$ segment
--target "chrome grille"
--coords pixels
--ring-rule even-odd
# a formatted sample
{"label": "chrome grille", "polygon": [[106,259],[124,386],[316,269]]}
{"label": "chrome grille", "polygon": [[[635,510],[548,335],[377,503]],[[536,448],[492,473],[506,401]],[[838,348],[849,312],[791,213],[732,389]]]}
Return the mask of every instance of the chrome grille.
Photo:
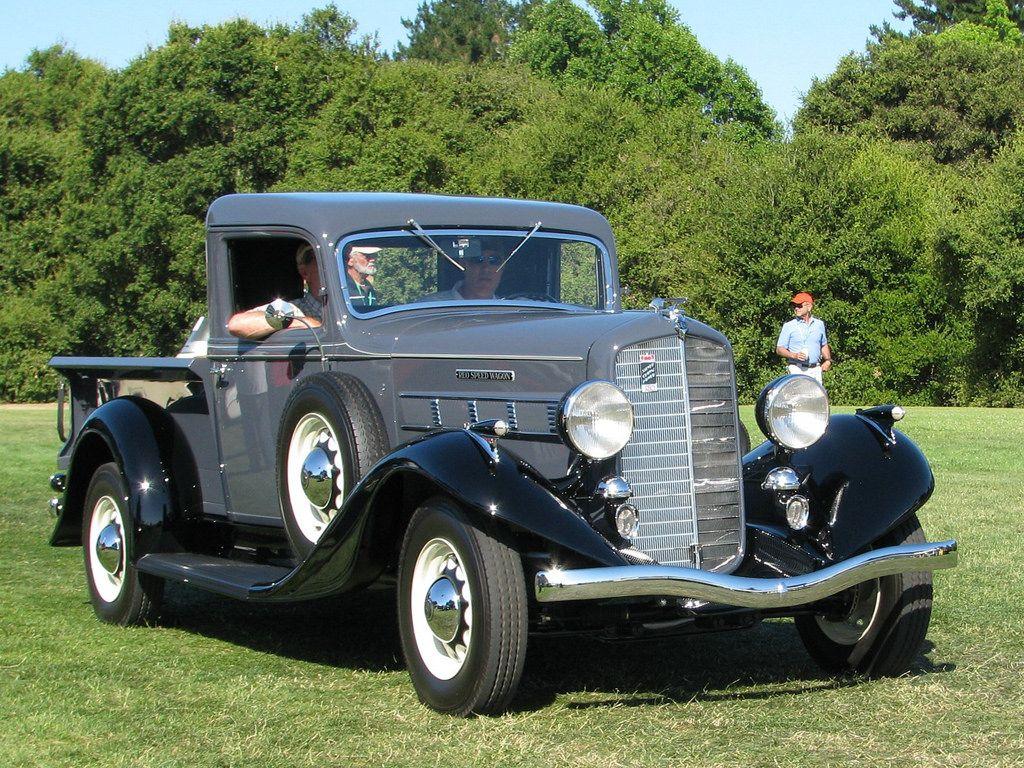
{"label": "chrome grille", "polygon": [[701,338],[686,336],[685,350],[690,412],[690,429],[692,437],[692,462],[696,505],[700,567],[710,570],[727,570],[736,565],[741,550],[742,512],[735,386],[732,359],[727,348]]}
{"label": "chrome grille", "polygon": [[[726,569],[739,554],[741,518],[735,395],[731,356],[726,348],[700,338],[671,336],[656,339],[621,349],[616,359],[615,381],[634,405],[635,426],[632,439],[619,456],[619,471],[634,489],[633,501],[640,511],[640,529],[632,545],[660,563],[714,569]],[[651,362],[656,370],[656,389],[651,389]]]}

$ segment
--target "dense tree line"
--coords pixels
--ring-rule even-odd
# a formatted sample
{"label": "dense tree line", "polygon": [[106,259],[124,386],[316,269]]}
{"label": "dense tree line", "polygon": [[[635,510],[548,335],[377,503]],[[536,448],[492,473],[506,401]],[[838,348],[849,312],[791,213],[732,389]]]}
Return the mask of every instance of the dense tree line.
{"label": "dense tree line", "polygon": [[864,53],[844,58],[831,76],[813,84],[788,139],[744,70],[707,52],[663,0],[594,0],[590,14],[567,0],[520,2],[439,0],[421,5],[407,43],[391,58],[332,6],[313,12],[295,26],[262,27],[243,20],[199,28],[173,25],[166,43],[114,71],[58,47],[33,53],[23,67],[0,78],[0,400],[51,398],[56,381],[44,364],[51,354],[165,354],[174,352],[205,305],[203,218],[210,200],[228,192],[276,190],[381,190],[517,196],[590,205],[608,215],[617,233],[622,277],[634,307],[655,295],[689,297],[691,313],[724,330],[734,343],[742,393],[748,399],[781,370],[772,348],[792,291],[810,289],[820,297],[818,312],[829,324],[837,362],[828,387],[837,401],[1024,405],[1024,140],[1020,134],[1024,53],[1011,7],[990,1],[979,16],[904,35],[882,30]]}

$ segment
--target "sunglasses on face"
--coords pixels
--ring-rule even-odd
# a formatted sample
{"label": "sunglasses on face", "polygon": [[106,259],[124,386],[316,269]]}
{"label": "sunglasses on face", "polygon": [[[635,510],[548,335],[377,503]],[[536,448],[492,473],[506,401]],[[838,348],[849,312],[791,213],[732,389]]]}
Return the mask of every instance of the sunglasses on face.
{"label": "sunglasses on face", "polygon": [[466,257],[465,261],[471,264],[477,265],[481,265],[485,263],[496,266],[502,262],[501,256],[494,254],[486,256],[482,255],[478,255]]}

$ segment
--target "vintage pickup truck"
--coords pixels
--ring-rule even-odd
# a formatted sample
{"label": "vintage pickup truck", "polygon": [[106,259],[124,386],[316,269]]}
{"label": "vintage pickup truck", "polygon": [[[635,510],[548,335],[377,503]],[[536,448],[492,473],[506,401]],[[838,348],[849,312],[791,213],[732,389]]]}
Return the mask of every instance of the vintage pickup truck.
{"label": "vintage pickup truck", "polygon": [[956,564],[956,541],[926,542],[916,513],[933,491],[933,475],[921,451],[894,426],[903,409],[889,404],[831,418],[826,392],[809,376],[785,375],[766,385],[755,408],[766,441],[753,449],[738,417],[732,350],[725,336],[660,299],[648,311],[622,310],[613,233],[604,217],[587,208],[543,202],[398,194],[292,194],[228,195],[213,202],[207,216],[208,313],[177,358],[54,358],[51,363],[70,385],[71,422],[53,478],[54,546],[83,546],[88,590],[99,618],[124,625],[154,620],[168,579],[248,601],[298,601],[331,596],[375,583],[397,588],[398,624],[407,666],[420,700],[441,711],[459,714],[502,712],[517,690],[530,633],[588,633],[618,639],[751,627],[764,617],[793,617],[809,654],[828,670],[893,676],[909,669],[924,642],[932,605],[932,571]]}

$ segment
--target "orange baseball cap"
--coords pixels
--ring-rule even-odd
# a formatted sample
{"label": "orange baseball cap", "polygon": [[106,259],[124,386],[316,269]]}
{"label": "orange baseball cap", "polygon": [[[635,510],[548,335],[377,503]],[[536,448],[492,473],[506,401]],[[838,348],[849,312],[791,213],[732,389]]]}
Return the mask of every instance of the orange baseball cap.
{"label": "orange baseball cap", "polygon": [[806,302],[811,302],[812,304],[814,300],[811,294],[806,292],[800,292],[795,294],[791,300],[791,304],[802,304]]}

